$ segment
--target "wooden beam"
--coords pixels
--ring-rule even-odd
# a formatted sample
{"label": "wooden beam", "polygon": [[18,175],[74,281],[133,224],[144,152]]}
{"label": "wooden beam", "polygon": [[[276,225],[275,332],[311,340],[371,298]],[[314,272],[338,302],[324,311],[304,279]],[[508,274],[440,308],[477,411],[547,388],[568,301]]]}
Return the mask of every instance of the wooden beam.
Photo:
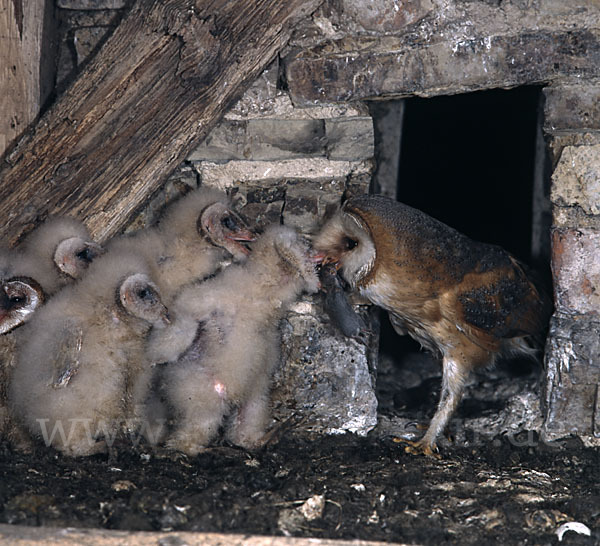
{"label": "wooden beam", "polygon": [[3,220],[0,232],[11,244],[49,214],[68,214],[83,219],[95,237],[101,241],[119,232],[133,213],[157,189],[170,173],[207,134],[230,105],[234,103],[286,43],[295,22],[315,10],[322,0],[137,0],[116,30],[71,86],[40,121],[5,158],[6,163],[0,171],[0,216]]}
{"label": "wooden beam", "polygon": [[49,62],[42,62],[42,57],[52,56],[56,53],[54,31],[53,0],[37,0],[33,2],[22,0],[0,0],[0,157],[12,140],[21,134],[39,113],[40,108],[53,88],[55,63],[53,59]]}

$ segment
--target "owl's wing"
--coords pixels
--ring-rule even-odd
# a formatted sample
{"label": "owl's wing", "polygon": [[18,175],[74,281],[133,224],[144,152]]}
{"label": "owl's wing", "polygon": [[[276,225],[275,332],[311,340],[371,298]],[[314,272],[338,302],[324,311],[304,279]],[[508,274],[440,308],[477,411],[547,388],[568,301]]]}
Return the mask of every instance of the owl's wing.
{"label": "owl's wing", "polygon": [[398,335],[402,336],[407,335],[408,331],[405,324],[404,320],[402,319],[396,314],[390,311],[388,314],[390,322]]}
{"label": "owl's wing", "polygon": [[62,331],[61,337],[58,343],[56,354],[53,364],[53,372],[51,384],[52,388],[62,388],[67,387],[70,381],[77,374],[80,364],[80,359],[83,340],[83,332],[82,327],[70,324],[66,324]]}
{"label": "owl's wing", "polygon": [[468,328],[466,334],[471,330],[475,336],[478,329],[499,339],[526,337],[539,338],[542,334],[549,309],[544,296],[529,279],[519,262],[511,256],[510,263],[481,275],[480,282],[474,283],[457,295],[463,322]]}

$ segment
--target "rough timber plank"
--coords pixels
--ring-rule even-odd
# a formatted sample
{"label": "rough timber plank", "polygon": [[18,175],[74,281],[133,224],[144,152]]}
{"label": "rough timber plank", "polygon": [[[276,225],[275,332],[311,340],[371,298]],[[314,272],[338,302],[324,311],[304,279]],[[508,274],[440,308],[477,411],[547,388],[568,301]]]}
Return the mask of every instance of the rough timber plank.
{"label": "rough timber plank", "polygon": [[311,13],[322,0],[138,0],[95,58],[85,66],[81,74],[33,129],[27,133],[8,155],[0,173],[0,214],[4,221],[0,233],[11,244],[49,214],[68,214],[84,219],[97,239],[104,240],[121,229],[135,210],[156,190],[168,175],[206,135],[230,105],[239,97],[286,43],[295,22]]}
{"label": "rough timber plank", "polygon": [[0,156],[12,140],[25,130],[38,114],[39,110],[52,88],[54,63],[47,60],[55,53],[52,41],[54,28],[51,14],[52,4],[51,0],[38,0],[34,2],[27,2],[11,0],[0,0]]}

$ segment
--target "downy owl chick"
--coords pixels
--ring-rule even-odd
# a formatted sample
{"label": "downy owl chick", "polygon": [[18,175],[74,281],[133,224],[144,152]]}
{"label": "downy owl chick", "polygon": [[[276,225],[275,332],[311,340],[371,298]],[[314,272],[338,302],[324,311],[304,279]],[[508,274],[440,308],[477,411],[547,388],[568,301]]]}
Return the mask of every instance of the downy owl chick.
{"label": "downy owl chick", "polygon": [[232,413],[225,436],[234,444],[249,448],[259,446],[269,420],[269,387],[271,374],[279,359],[280,337],[278,327],[281,318],[302,291],[315,292],[318,288],[318,278],[305,246],[294,230],[283,226],[271,226],[256,242],[248,259],[244,264],[234,264],[214,278],[202,283],[185,288],[175,302],[173,308],[177,318],[167,329],[153,332],[147,349],[155,362],[169,362],[160,368],[160,386],[176,424],[166,443],[170,447],[194,456],[215,438],[224,419]]}
{"label": "downy owl chick", "polygon": [[142,252],[158,265],[164,297],[169,298],[175,294],[186,284],[203,279],[215,273],[224,259],[230,255],[234,261],[244,260],[248,254],[248,249],[241,243],[254,240],[254,236],[247,228],[243,220],[231,210],[228,197],[222,192],[209,188],[201,188],[192,192],[170,205],[156,227],[151,227],[115,241],[114,246],[134,240]]}
{"label": "downy owl chick", "polygon": [[550,310],[549,300],[534,285],[516,259],[500,247],[474,241],[420,211],[381,196],[361,196],[346,201],[337,214],[326,223],[314,241],[314,246],[326,263],[335,263],[344,279],[365,298],[388,311],[393,326],[400,335],[409,334],[427,349],[442,356],[443,376],[440,402],[424,437],[408,450],[432,455],[437,450],[436,439],[446,426],[461,399],[464,384],[471,370],[491,364],[502,355],[532,354],[541,346]]}
{"label": "downy owl chick", "polygon": [[15,336],[9,331],[29,320],[45,299],[66,284],[82,277],[90,262],[102,252],[102,248],[93,242],[89,233],[81,222],[70,218],[56,217],[44,222],[29,234],[17,249],[2,252],[0,268],[0,280],[2,287],[0,294],[0,342],[0,411],[4,416],[4,427],[0,426],[0,431],[8,425],[6,405],[7,386],[9,382],[15,351]]}
{"label": "downy owl chick", "polygon": [[16,349],[16,341],[13,330],[30,319],[33,314],[44,301],[44,294],[40,285],[34,279],[15,275],[15,252],[7,249],[0,249],[0,435],[4,435],[8,428],[10,419],[7,403],[8,388]]}
{"label": "downy owl chick", "polygon": [[16,263],[15,268],[21,276],[26,276],[35,279],[42,287],[47,296],[51,295],[64,286],[82,277],[92,261],[104,252],[102,247],[94,242],[84,224],[76,219],[65,217],[54,217],[47,220],[28,235],[17,249]]}
{"label": "downy owl chick", "polygon": [[163,327],[168,320],[167,308],[162,304],[158,289],[151,276],[152,268],[145,259],[129,250],[122,252],[112,251],[94,262],[82,281],[63,290],[38,311],[30,322],[17,332],[19,349],[10,387],[10,400],[13,411],[34,437],[42,438],[46,443],[71,456],[89,455],[104,450],[127,420],[135,417],[134,413],[146,396],[145,383],[149,378],[142,367],[145,339],[152,326]]}

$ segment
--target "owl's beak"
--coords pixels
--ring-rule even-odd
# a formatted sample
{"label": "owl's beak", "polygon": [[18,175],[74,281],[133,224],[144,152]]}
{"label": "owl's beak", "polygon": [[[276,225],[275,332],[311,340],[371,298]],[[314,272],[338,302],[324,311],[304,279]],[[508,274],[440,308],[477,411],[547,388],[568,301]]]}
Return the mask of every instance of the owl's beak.
{"label": "owl's beak", "polygon": [[325,264],[327,263],[328,255],[324,252],[320,252],[314,253],[314,252],[309,254],[309,258],[312,263],[319,264]]}
{"label": "owl's beak", "polygon": [[163,325],[166,326],[170,325],[172,321],[171,322],[171,317],[169,311],[167,307],[164,307],[163,311],[161,314],[161,318],[160,316]]}
{"label": "owl's beak", "polygon": [[238,229],[230,234],[229,238],[235,241],[253,242],[257,239],[254,233],[248,229],[242,228],[243,229]]}
{"label": "owl's beak", "polygon": [[332,264],[337,272],[341,268],[341,264],[338,257],[325,254],[318,254],[316,260],[315,258],[315,262],[321,266],[325,266],[331,264]]}
{"label": "owl's beak", "polygon": [[256,240],[256,237],[254,233],[248,229],[244,228],[239,228],[227,235],[226,234],[226,238],[234,242],[241,253],[247,256],[250,254],[250,250],[244,245],[240,243],[244,242],[252,242]]}

